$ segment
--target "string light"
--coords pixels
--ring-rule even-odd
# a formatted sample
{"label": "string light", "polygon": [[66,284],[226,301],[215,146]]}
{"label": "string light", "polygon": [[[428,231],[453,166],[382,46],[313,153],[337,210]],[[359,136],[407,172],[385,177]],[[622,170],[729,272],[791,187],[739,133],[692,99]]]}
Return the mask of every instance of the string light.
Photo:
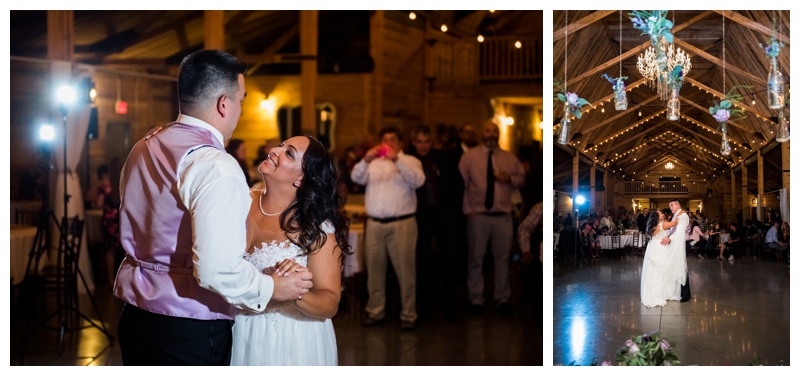
{"label": "string light", "polygon": [[479,43],[483,43],[485,39],[484,38],[482,35],[478,35],[477,39]]}
{"label": "string light", "polygon": [[447,24],[442,24],[441,29],[442,32],[447,32],[448,28],[446,25]]}
{"label": "string light", "polygon": [[409,18],[412,20],[415,20],[416,19],[416,15],[415,12],[410,12],[409,14]]}

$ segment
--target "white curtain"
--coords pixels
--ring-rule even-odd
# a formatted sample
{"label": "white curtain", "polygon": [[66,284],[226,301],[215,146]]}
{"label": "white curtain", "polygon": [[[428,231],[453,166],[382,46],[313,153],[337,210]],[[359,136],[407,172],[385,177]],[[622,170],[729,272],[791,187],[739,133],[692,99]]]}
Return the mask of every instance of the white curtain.
{"label": "white curtain", "polygon": [[780,205],[781,217],[784,222],[790,222],[789,211],[789,204],[788,191],[785,187],[779,190],[780,194]]}
{"label": "white curtain", "polygon": [[[57,131],[52,150],[56,168],[55,178],[51,180],[51,196],[50,205],[59,221],[64,215],[64,185],[66,179],[66,191],[70,196],[67,208],[69,217],[78,216],[85,221],[84,199],[79,177],[75,171],[82,153],[88,127],[90,111],[90,105],[79,99],[68,108],[66,126],[67,172],[64,171],[64,140],[65,132],[61,107],[54,98],[51,113],[52,124]],[[71,85],[75,87],[82,77],[87,73],[94,73],[85,71],[74,74],[72,63],[59,61],[51,63],[51,92],[55,93],[61,85]],[[79,253],[79,261],[78,266],[90,291],[94,290],[93,274],[87,246],[86,227],[84,226],[83,239]],[[84,291],[83,285],[79,282],[79,290]],[[53,244],[58,244],[56,238]]]}

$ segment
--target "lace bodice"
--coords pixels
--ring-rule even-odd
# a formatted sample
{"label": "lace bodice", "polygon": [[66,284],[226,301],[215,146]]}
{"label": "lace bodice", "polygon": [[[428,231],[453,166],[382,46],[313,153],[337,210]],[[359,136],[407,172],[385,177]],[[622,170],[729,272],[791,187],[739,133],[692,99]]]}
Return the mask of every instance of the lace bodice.
{"label": "lace bodice", "polygon": [[[271,274],[276,264],[286,259],[294,259],[295,262],[307,268],[307,255],[303,255],[301,248],[288,240],[280,242],[273,240],[269,242],[262,241],[261,246],[255,245],[252,252],[246,252],[244,256],[245,260],[253,264],[261,273]],[[294,308],[293,302],[285,302],[277,303],[271,302],[268,307],[267,311],[285,311],[293,316],[298,313],[303,316],[303,314]],[[334,228],[330,221],[325,221],[320,227],[321,231],[328,235],[334,233]]]}

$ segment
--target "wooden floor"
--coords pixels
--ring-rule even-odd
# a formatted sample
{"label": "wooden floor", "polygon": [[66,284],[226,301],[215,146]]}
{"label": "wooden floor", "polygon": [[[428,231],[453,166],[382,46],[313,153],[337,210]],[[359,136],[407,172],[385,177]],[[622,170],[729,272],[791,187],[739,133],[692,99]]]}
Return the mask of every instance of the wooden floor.
{"label": "wooden floor", "polygon": [[[542,365],[542,323],[540,306],[523,301],[520,273],[517,269],[512,275],[512,315],[501,315],[490,306],[481,314],[476,315],[467,313],[465,286],[459,285],[436,289],[429,300],[418,299],[420,317],[415,331],[400,332],[399,305],[396,282],[390,278],[387,303],[387,324],[366,328],[360,325],[366,298],[363,275],[349,280],[339,311],[333,320],[338,344],[339,365],[396,365],[493,366],[508,365],[521,366]],[[55,312],[54,296],[39,297],[33,306],[19,313],[18,289],[12,288],[11,365],[40,366],[48,365],[113,366],[122,364],[119,347],[115,341],[110,342],[98,328],[76,329],[77,323],[66,325],[69,330],[64,337],[62,355],[58,354],[58,331],[38,326],[39,322]],[[109,334],[116,337],[116,323],[123,303],[111,296],[108,287],[97,287],[92,303],[86,294],[80,296],[79,311],[101,327],[105,325]],[[438,298],[447,294],[465,297],[446,307]],[[487,268],[487,279],[491,282],[491,273]],[[56,320],[49,321],[49,326],[56,326]],[[80,324],[87,324],[86,319],[79,319]],[[491,284],[487,283],[487,291],[491,291]],[[25,342],[23,355],[23,337]]]}
{"label": "wooden floor", "polygon": [[735,258],[731,260],[701,259],[693,255],[687,257],[692,298],[687,302],[669,301],[665,307],[647,308],[640,303],[640,283],[643,260],[642,256],[630,256],[619,259],[595,259],[577,269],[553,273],[553,364],[567,365],[573,362],[577,365],[589,365],[593,360],[599,363],[605,360],[614,361],[615,352],[632,336],[658,331],[670,339],[682,365],[747,365],[757,360],[766,365],[790,365],[790,265],[786,262],[749,257]]}

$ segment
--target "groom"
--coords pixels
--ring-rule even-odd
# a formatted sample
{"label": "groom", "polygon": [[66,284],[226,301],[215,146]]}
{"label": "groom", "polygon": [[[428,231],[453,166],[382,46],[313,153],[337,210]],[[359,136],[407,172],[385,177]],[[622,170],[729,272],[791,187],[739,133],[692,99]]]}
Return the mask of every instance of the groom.
{"label": "groom", "polygon": [[[671,242],[671,238],[676,232],[680,234],[679,230],[686,234],[689,232],[689,218],[685,211],[681,210],[680,200],[674,199],[669,202],[669,208],[674,214],[672,218],[673,222],[677,216],[679,219],[678,224],[670,229],[670,236],[663,238],[661,244],[666,245]],[[688,266],[687,269],[686,284],[681,286],[681,297],[680,301],[681,303],[689,301],[691,297],[688,272]],[[676,247],[676,249],[684,254],[683,261],[685,262],[685,242],[681,241]]]}

